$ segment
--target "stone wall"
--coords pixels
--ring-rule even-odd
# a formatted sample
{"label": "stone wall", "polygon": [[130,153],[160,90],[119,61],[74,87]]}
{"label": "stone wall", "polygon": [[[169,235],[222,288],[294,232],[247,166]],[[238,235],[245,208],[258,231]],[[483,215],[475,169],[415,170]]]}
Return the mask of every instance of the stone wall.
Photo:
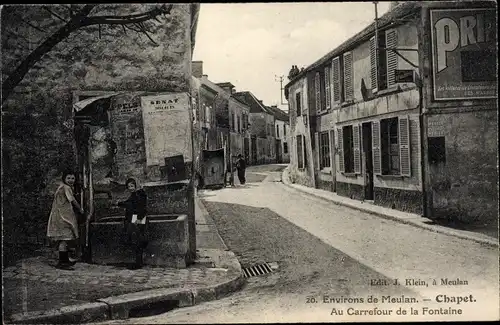
{"label": "stone wall", "polygon": [[[16,241],[23,240],[15,234],[25,234],[28,226],[34,228],[33,234],[43,237],[53,194],[64,168],[75,167],[76,162],[73,150],[71,124],[63,125],[72,117],[73,91],[116,91],[189,92],[191,71],[191,6],[186,4],[174,5],[170,14],[150,23],[151,35],[158,45],[154,45],[146,36],[129,30],[125,34],[122,26],[91,26],[80,29],[58,44],[37,63],[26,75],[15,91],[4,103],[2,118],[3,137],[4,213],[4,233],[6,242],[11,235]],[[13,13],[49,32],[54,32],[61,23],[38,6],[12,6],[8,11],[2,10],[2,73],[3,79],[46,35],[22,23]],[[150,10],[152,5],[116,5],[106,4],[95,7],[95,14],[106,15],[118,15],[138,13]],[[4,32],[6,28],[17,33],[20,38]],[[55,11],[65,10],[54,6]],[[20,44],[28,39],[30,44]]]}

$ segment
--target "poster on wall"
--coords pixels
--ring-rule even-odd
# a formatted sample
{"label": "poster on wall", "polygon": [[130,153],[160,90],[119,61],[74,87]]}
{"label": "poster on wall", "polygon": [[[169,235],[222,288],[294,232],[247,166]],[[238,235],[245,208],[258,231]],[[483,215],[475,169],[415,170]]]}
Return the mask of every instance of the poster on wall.
{"label": "poster on wall", "polygon": [[143,122],[140,98],[137,94],[129,93],[117,96],[113,102],[111,113],[111,121],[113,138],[115,142],[115,157],[113,169],[114,173],[113,178],[123,183],[129,177],[133,176],[137,177],[143,174],[143,165],[145,158],[145,147],[143,129]]}
{"label": "poster on wall", "polygon": [[434,100],[448,100],[494,98],[497,96],[497,76],[496,69],[497,65],[496,34],[497,27],[496,20],[496,9],[480,8],[476,9],[442,9],[430,11],[432,46],[433,84]]}
{"label": "poster on wall", "polygon": [[185,161],[192,161],[191,121],[190,118],[190,100],[187,93],[172,93],[152,96],[145,96],[141,97],[141,102],[143,111],[144,129],[144,133],[146,149],[146,156],[147,166],[165,166],[165,158],[179,155],[183,155]]}

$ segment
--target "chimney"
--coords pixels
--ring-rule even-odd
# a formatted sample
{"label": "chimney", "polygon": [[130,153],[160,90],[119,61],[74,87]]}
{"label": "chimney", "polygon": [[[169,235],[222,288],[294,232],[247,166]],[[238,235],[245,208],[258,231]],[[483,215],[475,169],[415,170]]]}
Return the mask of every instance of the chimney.
{"label": "chimney", "polygon": [[393,10],[396,7],[404,2],[405,1],[391,1],[389,11]]}
{"label": "chimney", "polygon": [[224,82],[223,83],[219,83],[215,84],[217,85],[226,91],[227,93],[232,94],[235,92],[234,85],[232,83],[228,82]]}
{"label": "chimney", "polygon": [[197,78],[201,78],[203,75],[203,61],[192,61],[192,75]]}

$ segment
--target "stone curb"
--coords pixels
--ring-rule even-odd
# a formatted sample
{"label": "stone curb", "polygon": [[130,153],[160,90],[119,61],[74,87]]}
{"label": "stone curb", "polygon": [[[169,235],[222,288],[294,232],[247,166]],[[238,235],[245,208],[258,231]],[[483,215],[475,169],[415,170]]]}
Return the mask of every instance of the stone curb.
{"label": "stone curb", "polygon": [[301,192],[306,194],[335,204],[340,206],[344,206],[349,208],[354,209],[374,215],[390,220],[409,225],[434,232],[443,234],[471,241],[484,245],[497,248],[499,247],[498,241],[487,239],[479,238],[472,236],[458,233],[452,230],[444,229],[438,229],[433,227],[429,225],[425,225],[411,220],[403,219],[376,211],[375,211],[347,203],[333,200],[311,193],[300,188],[296,187],[289,181],[288,177],[288,167],[282,172],[282,183],[287,186]]}
{"label": "stone curb", "polygon": [[131,309],[147,305],[153,303],[173,301],[179,301],[179,308],[196,305],[200,303],[219,299],[242,288],[245,282],[241,270],[228,270],[233,274],[231,279],[216,285],[197,288],[185,289],[156,289],[132,293],[100,299],[95,302],[68,306],[52,310],[12,315],[7,323],[32,324],[45,324],[72,323],[72,324],[120,319],[127,319]]}
{"label": "stone curb", "polygon": [[210,223],[214,226],[212,227],[215,233],[223,245],[224,249],[224,250],[228,251],[229,250],[226,245],[219,233],[217,228],[213,225],[215,225],[209,214],[204,205],[202,201],[199,197],[195,196],[196,203],[198,206],[201,212],[205,217],[206,219],[210,220]]}

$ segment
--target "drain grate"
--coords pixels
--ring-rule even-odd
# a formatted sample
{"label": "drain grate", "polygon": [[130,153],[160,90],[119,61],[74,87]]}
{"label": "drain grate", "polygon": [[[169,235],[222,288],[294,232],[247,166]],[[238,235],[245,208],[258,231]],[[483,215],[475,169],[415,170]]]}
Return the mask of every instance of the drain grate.
{"label": "drain grate", "polygon": [[263,263],[265,264],[260,264],[245,268],[242,269],[245,278],[267,274],[272,272],[273,268],[267,263]]}

